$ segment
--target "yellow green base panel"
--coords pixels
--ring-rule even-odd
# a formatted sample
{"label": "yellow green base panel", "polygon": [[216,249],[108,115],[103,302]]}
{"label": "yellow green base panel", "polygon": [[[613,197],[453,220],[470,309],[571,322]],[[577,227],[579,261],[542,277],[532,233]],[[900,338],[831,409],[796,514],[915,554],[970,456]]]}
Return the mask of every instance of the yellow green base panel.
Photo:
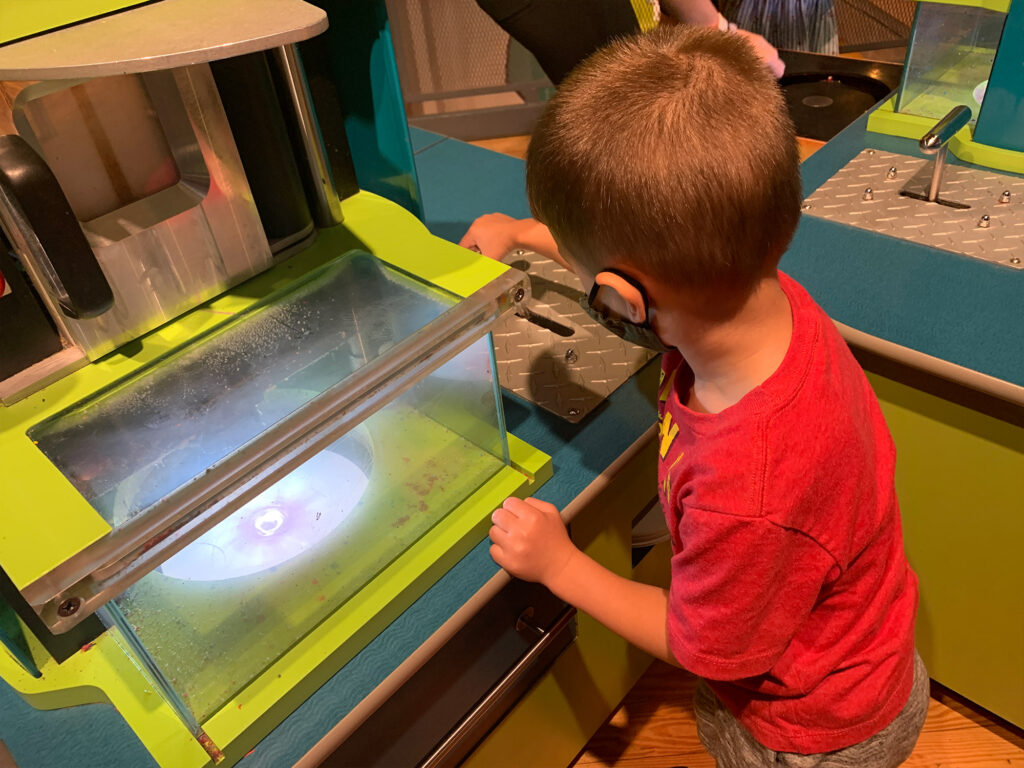
{"label": "yellow green base panel", "polygon": [[908,558],[919,579],[920,601],[917,622],[917,645],[932,678],[1007,721],[1024,728],[1024,563],[1020,556],[1024,524],[1024,425],[1010,423],[907,385],[899,381],[868,372],[897,448],[896,479]]}

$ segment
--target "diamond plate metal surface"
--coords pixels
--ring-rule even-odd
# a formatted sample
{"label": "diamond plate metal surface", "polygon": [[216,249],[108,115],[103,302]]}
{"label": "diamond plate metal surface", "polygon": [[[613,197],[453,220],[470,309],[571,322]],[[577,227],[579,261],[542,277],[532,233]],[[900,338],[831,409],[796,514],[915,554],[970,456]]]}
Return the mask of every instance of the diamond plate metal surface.
{"label": "diamond plate metal surface", "polygon": [[511,314],[494,326],[493,333],[499,380],[504,388],[572,423],[580,421],[657,353],[625,342],[592,320],[577,302],[584,296],[583,286],[575,275],[551,260],[531,252],[517,251],[502,259],[506,263],[531,275],[532,296],[524,312],[529,318]]}
{"label": "diamond plate metal surface", "polygon": [[[932,161],[876,150],[864,150],[804,201],[803,213],[1017,269],[1024,268],[1024,179],[987,171],[946,164],[939,198],[969,205],[969,209],[961,210],[900,195],[901,189],[922,193],[927,192],[931,176]],[[999,202],[1005,191],[1011,192],[1009,202]],[[889,171],[894,167],[897,171],[891,179]],[[982,216],[989,216],[983,226]]]}

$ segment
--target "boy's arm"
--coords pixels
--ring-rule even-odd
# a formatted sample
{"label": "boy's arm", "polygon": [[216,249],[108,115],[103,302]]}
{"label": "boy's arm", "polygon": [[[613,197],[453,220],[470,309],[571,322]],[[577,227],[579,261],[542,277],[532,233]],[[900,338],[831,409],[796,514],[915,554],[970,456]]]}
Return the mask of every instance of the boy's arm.
{"label": "boy's arm", "polygon": [[533,499],[510,498],[492,515],[491,554],[496,562],[517,578],[541,583],[562,599],[589,615],[642,650],[673,665],[679,665],[670,648],[667,627],[668,591],[660,588],[635,582],[613,573],[587,556],[572,544],[558,511],[553,505]]}
{"label": "boy's arm", "polygon": [[566,268],[572,270],[560,253],[553,237],[546,226],[532,218],[516,219],[500,213],[490,213],[477,218],[459,242],[460,246],[476,251],[492,259],[499,260],[515,249],[532,251],[551,259]]}

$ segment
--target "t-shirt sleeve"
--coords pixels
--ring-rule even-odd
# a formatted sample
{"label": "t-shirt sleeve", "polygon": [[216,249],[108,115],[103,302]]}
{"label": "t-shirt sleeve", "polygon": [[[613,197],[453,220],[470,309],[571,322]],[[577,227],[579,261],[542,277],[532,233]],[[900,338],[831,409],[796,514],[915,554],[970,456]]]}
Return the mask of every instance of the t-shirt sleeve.
{"label": "t-shirt sleeve", "polygon": [[671,580],[668,615],[668,632],[671,649],[680,663],[694,673],[712,680],[736,680],[766,673],[774,666],[811,610],[836,565],[830,554],[805,533],[780,526],[764,518],[751,518],[689,508],[680,517],[678,534],[680,545],[671,562]]}

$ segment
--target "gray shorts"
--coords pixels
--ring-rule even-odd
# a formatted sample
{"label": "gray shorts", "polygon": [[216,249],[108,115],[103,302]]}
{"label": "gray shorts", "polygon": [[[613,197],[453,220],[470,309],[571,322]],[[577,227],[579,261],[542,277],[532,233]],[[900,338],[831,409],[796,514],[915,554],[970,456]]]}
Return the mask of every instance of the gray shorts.
{"label": "gray shorts", "polygon": [[921,658],[915,653],[914,683],[908,702],[892,723],[875,735],[861,742],[837,751],[807,755],[770,750],[758,743],[719,700],[702,679],[695,692],[694,703],[698,734],[703,745],[715,759],[718,768],[760,768],[764,766],[782,766],[788,768],[893,768],[904,762],[911,754],[925,720],[930,698],[928,673]]}

